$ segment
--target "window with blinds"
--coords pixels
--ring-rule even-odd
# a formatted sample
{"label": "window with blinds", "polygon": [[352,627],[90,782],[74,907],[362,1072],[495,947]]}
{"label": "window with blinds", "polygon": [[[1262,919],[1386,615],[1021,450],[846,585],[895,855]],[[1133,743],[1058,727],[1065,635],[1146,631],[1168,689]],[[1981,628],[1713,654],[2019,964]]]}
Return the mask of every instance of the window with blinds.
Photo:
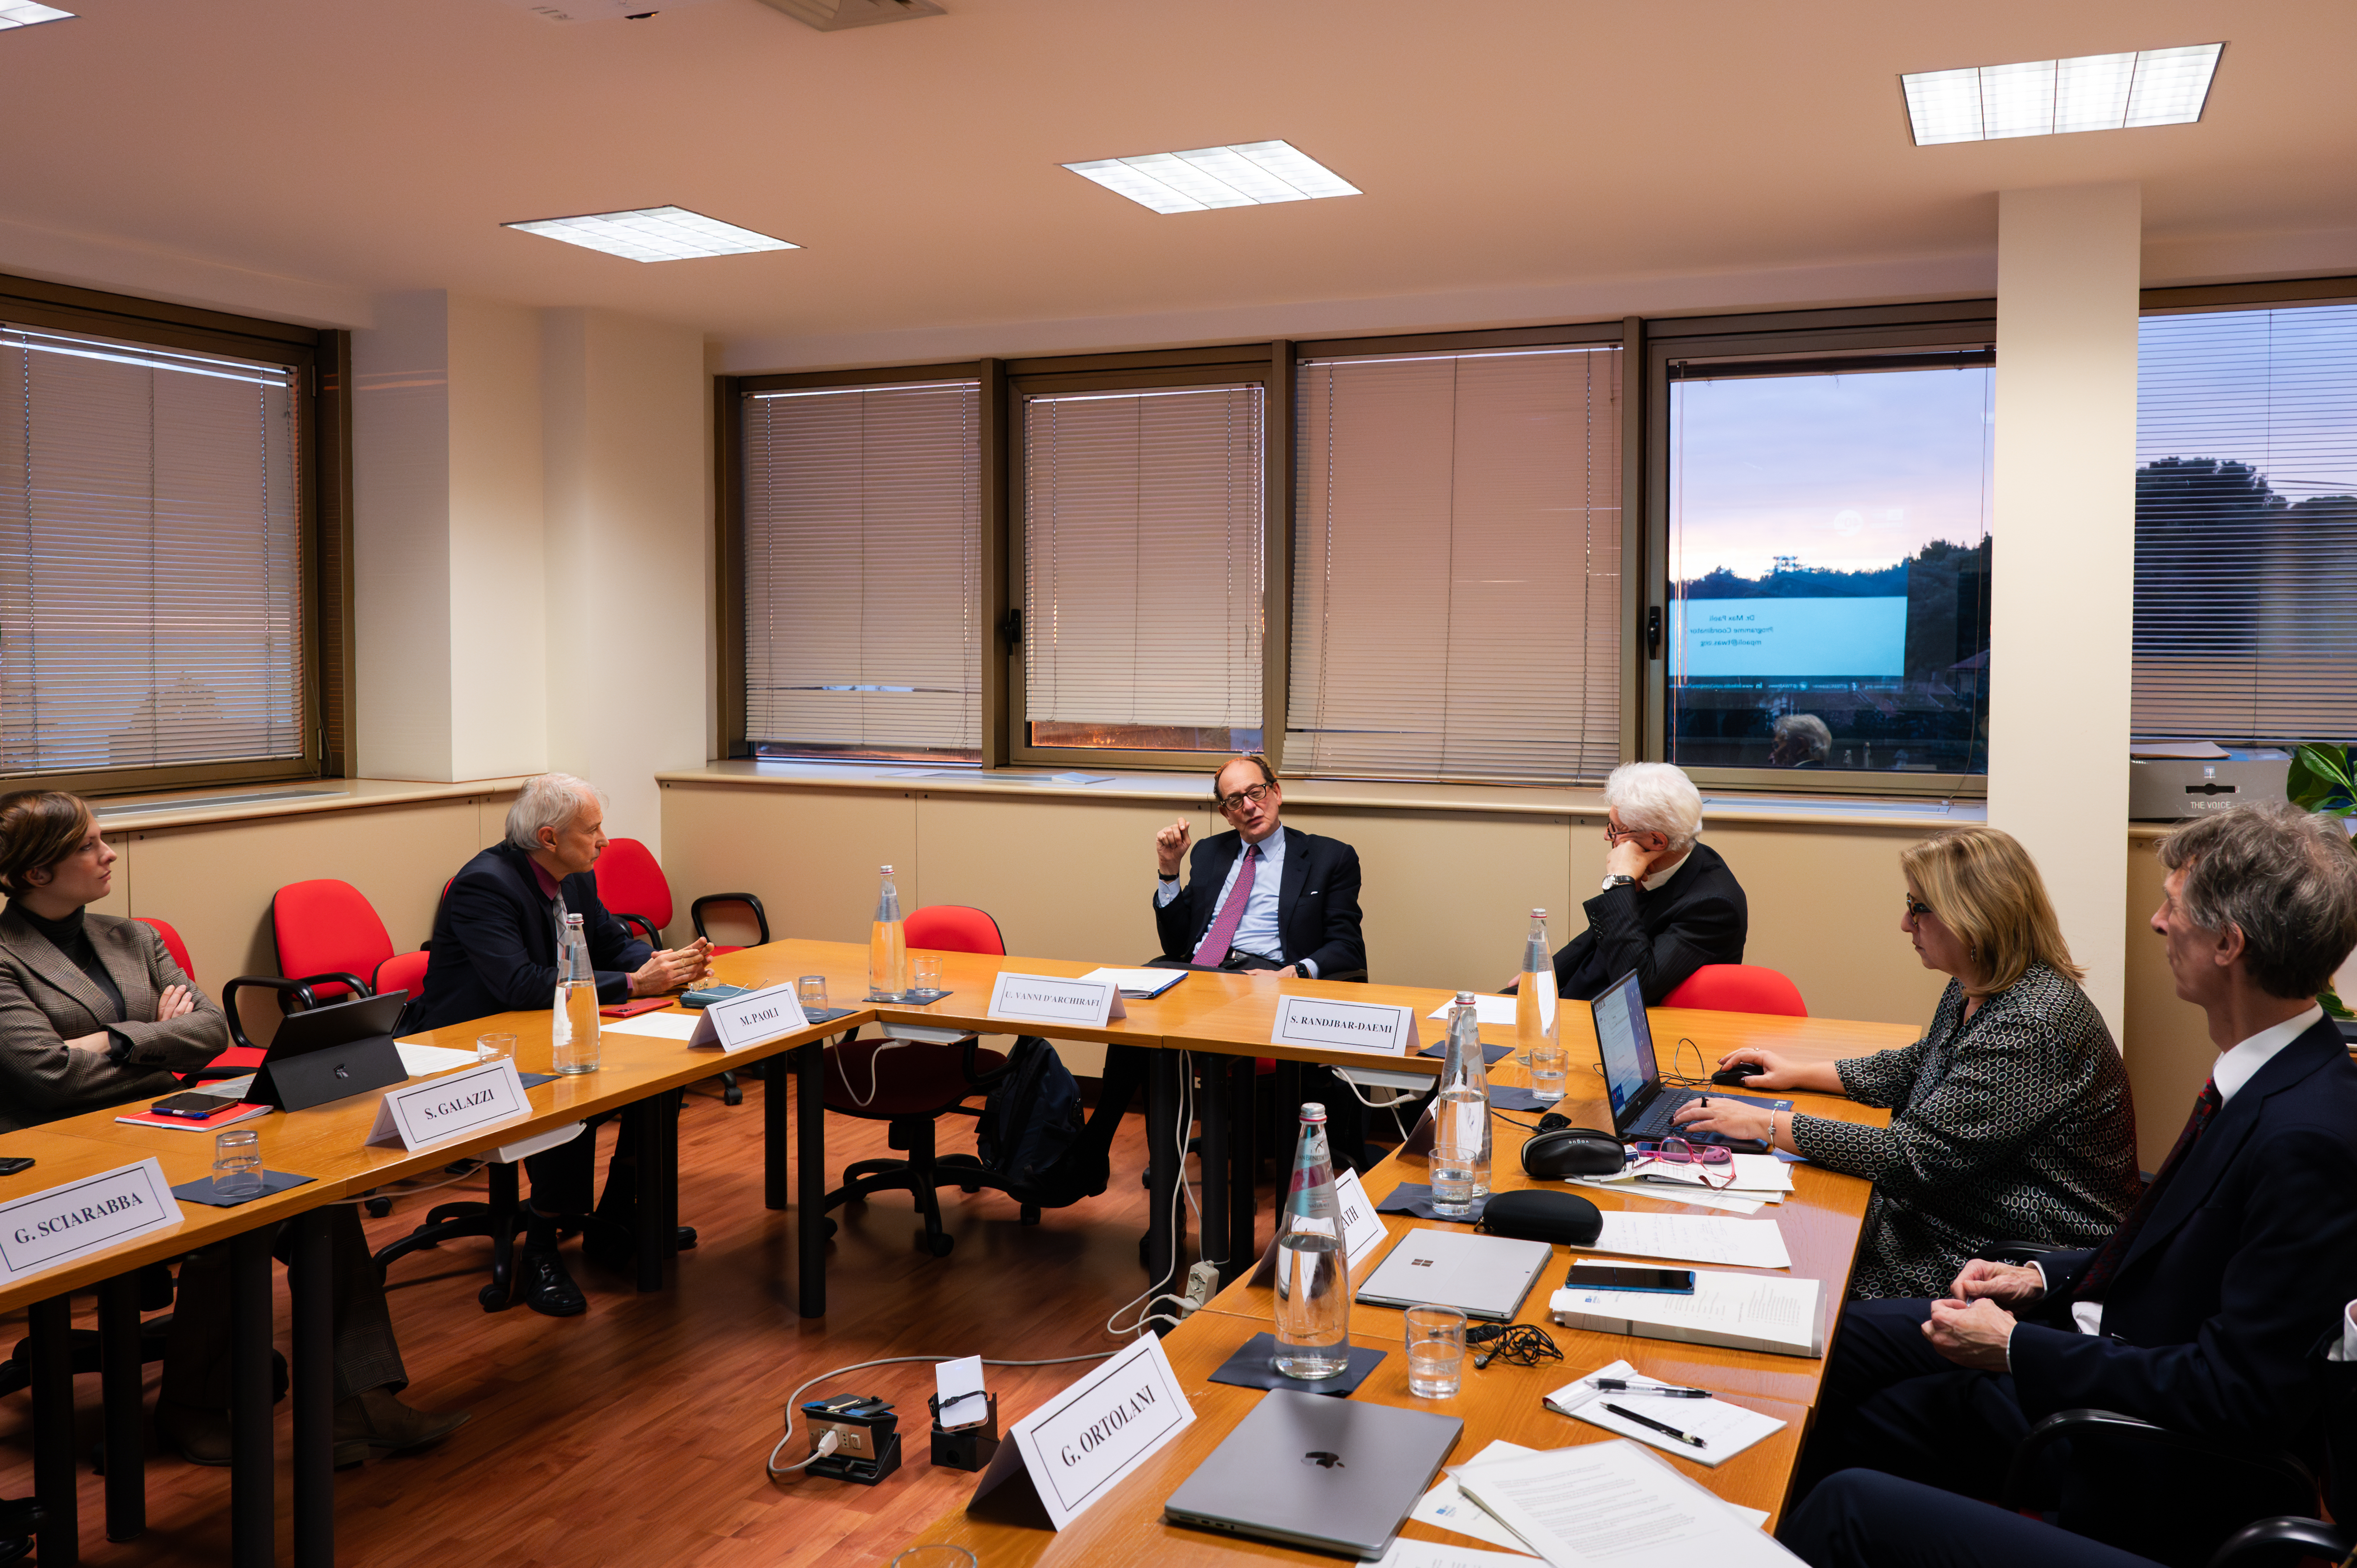
{"label": "window with blinds", "polygon": [[1286,768],[1327,776],[1559,783],[1602,779],[1621,758],[1621,349],[1612,346],[1304,360],[1297,378],[1296,516]]}
{"label": "window with blinds", "polygon": [[759,755],[980,756],[980,637],[979,382],[969,381],[753,392],[742,403],[745,736]]}
{"label": "window with blinds", "polygon": [[1252,383],[1028,394],[1022,396],[1024,715],[1031,745],[1186,751],[1254,749],[1262,744],[1265,551],[1264,387]]}
{"label": "window with blinds", "polygon": [[2140,323],[2132,732],[2139,738],[2252,743],[2357,740],[2357,304],[2153,315]]}
{"label": "window with blinds", "polygon": [[0,323],[0,772],[23,777],[302,758],[306,754],[302,516],[298,497],[298,371],[286,367]]}

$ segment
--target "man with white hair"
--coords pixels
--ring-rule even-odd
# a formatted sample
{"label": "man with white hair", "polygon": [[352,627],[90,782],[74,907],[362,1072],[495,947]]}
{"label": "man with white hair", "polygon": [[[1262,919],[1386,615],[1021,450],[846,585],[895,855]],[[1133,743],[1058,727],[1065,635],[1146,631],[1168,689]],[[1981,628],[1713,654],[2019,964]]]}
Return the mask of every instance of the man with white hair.
{"label": "man with white hair", "polygon": [[[452,879],[436,914],[424,992],[406,1027],[421,1032],[509,1011],[552,1009],[559,971],[558,938],[566,914],[581,916],[602,1004],[675,992],[703,977],[708,966],[708,944],[701,938],[686,948],[658,951],[631,934],[599,901],[593,866],[608,842],[602,830],[603,803],[593,786],[571,775],[550,773],[527,779],[509,812],[504,841],[478,854]],[[527,1305],[547,1316],[565,1316],[587,1311],[587,1301],[556,1256],[557,1228],[561,1216],[588,1211],[593,1198],[595,1137],[587,1134],[525,1161],[533,1182],[517,1284]],[[607,1261],[623,1264],[631,1255],[636,1223],[627,1211],[634,1189],[629,1170],[610,1172],[606,1195],[584,1243]],[[615,1150],[614,1165],[623,1167],[632,1155],[625,1139]]]}
{"label": "man with white hair", "polygon": [[1634,969],[1639,973],[1644,1003],[1654,1006],[1705,964],[1741,962],[1748,929],[1748,906],[1742,888],[1720,855],[1695,841],[1701,827],[1701,797],[1683,770],[1665,763],[1630,763],[1614,769],[1606,785],[1608,853],[1600,893],[1584,905],[1589,928],[1555,955],[1558,994],[1571,1000],[1591,999]]}

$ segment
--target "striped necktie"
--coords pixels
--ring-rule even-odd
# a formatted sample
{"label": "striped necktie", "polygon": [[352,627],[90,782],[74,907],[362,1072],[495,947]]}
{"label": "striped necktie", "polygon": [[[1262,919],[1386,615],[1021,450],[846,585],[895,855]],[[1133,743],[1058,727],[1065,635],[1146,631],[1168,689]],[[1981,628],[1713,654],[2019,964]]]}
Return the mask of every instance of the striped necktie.
{"label": "striped necktie", "polygon": [[1225,961],[1253,890],[1261,845],[1248,845],[1233,885],[1191,961],[1198,966],[1217,967]]}

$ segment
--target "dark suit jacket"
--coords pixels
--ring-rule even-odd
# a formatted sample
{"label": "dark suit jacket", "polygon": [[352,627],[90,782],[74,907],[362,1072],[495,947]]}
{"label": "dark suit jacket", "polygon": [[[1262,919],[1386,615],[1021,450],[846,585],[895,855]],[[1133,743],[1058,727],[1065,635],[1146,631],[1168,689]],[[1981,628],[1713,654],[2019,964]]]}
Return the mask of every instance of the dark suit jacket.
{"label": "dark suit jacket", "polygon": [[[230,1044],[226,1021],[218,1004],[196,990],[151,927],[135,919],[85,913],[85,929],[101,962],[123,995],[121,1014],[85,973],[13,910],[0,913],[0,1131],[16,1130],[84,1112],[173,1092],[180,1086],[171,1074],[204,1066]],[[131,1054],[119,1065],[102,1054],[71,1050],[63,1042],[104,1029],[130,1039]],[[196,1010],[167,1023],[154,1020],[160,993],[173,983],[190,987]]]}
{"label": "dark suit jacket", "polygon": [[1715,851],[1698,842],[1676,874],[1661,887],[1648,892],[1640,883],[1602,892],[1584,904],[1589,929],[1555,954],[1558,995],[1570,1000],[1589,1000],[1632,969],[1639,972],[1645,1004],[1657,1005],[1704,964],[1741,962],[1748,929],[1746,897],[1731,870]]}
{"label": "dark suit jacket", "polygon": [[[1285,843],[1278,914],[1283,961],[1290,964],[1311,960],[1322,976],[1366,969],[1359,902],[1361,867],[1354,849],[1340,841],[1281,827]],[[1189,960],[1212,923],[1221,889],[1242,850],[1241,835],[1233,830],[1200,841],[1191,852],[1189,881],[1177,897],[1155,909],[1158,936],[1167,957]]]}
{"label": "dark suit jacket", "polygon": [[2164,1187],[2105,1293],[2101,1337],[2072,1331],[2068,1300],[2093,1258],[2093,1248],[2043,1255],[2049,1293],[2016,1327],[2009,1345],[2013,1376],[2023,1412],[2033,1422],[2060,1410],[2095,1406],[2219,1440],[2250,1439],[2268,1450],[2312,1445],[2320,1391],[2307,1355],[2357,1293],[2357,1074],[2333,1021],[2326,1017],[2281,1050],[2218,1112]]}
{"label": "dark suit jacket", "polygon": [[[506,1011],[553,1008],[557,977],[557,943],[553,900],[543,895],[529,857],[503,842],[473,857],[452,882],[436,914],[422,999],[403,1020],[410,1031],[436,1028]],[[582,915],[602,1003],[627,999],[629,974],[643,964],[653,950],[630,935],[599,901],[594,872],[564,877],[559,886],[568,913]]]}

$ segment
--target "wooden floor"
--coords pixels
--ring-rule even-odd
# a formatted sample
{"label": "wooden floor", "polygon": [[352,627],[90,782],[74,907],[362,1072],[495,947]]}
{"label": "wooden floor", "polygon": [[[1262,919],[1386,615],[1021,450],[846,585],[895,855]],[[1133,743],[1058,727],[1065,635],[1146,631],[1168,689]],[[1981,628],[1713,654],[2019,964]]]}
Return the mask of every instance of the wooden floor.
{"label": "wooden floor", "polygon": [[[586,1316],[556,1321],[521,1308],[487,1316],[474,1299],[487,1275],[488,1242],[467,1240],[395,1264],[391,1302],[418,1407],[471,1410],[474,1419],[437,1448],[338,1474],[339,1561],[375,1568],[485,1562],[523,1567],[609,1563],[881,1564],[921,1526],[971,1492],[973,1476],[930,1466],[926,1436],[932,1368],[917,1363],[861,1371],[812,1391],[878,1393],[897,1404],[905,1443],[901,1472],[875,1488],[819,1478],[770,1483],[762,1470],[795,1385],[831,1368],[880,1357],[931,1353],[1031,1359],[1118,1348],[1104,1320],[1145,1285],[1136,1247],[1145,1221],[1143,1125],[1133,1112],[1114,1146],[1109,1191],[1026,1229],[1003,1195],[942,1193],[956,1251],[934,1261],[910,1244],[916,1222],[906,1195],[886,1195],[847,1214],[831,1250],[828,1316],[806,1321],[794,1314],[790,1275],[794,1217],[761,1207],[760,1082],[748,1082],[742,1107],[692,1095],[681,1128],[681,1211],[702,1242],[679,1259],[673,1289],[647,1296],[567,1251],[568,1265],[592,1302]],[[84,1561],[103,1565],[223,1562],[229,1552],[229,1475],[154,1451],[151,1438],[146,1535],[124,1545],[103,1540],[102,1480],[84,1470],[81,1524]],[[27,1496],[32,1488],[28,1395],[0,1400],[0,1496]],[[1006,1413],[1017,1414],[1084,1368],[991,1369]],[[884,1124],[829,1118],[830,1165],[886,1154]],[[374,1245],[394,1240],[461,1187],[404,1200],[387,1219],[366,1220]],[[278,1406],[280,1560],[288,1560],[290,1406]],[[76,1380],[84,1453],[99,1437],[98,1378]],[[942,1133],[944,1151],[971,1149],[971,1121],[954,1117]],[[20,1314],[0,1321],[0,1348],[23,1337]],[[289,1345],[284,1272],[279,1272],[279,1348]],[[808,1454],[799,1426],[787,1462]],[[160,1366],[148,1367],[151,1407]]]}

